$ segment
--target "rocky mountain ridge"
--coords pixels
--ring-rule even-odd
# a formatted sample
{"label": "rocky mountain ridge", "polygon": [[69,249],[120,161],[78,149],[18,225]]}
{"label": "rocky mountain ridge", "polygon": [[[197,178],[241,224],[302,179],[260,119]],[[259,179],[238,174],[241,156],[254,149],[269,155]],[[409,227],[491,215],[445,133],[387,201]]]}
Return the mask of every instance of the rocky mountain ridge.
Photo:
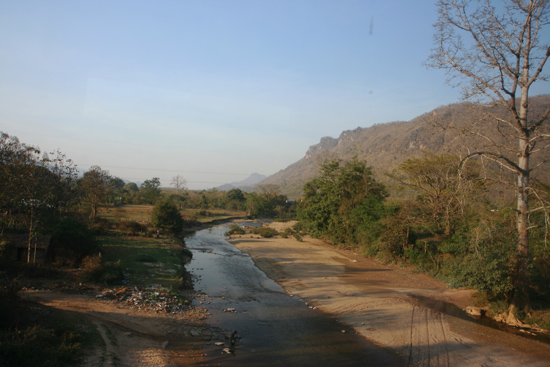
{"label": "rocky mountain ridge", "polygon": [[[383,182],[390,180],[382,173],[394,171],[399,164],[408,159],[423,157],[426,152],[437,154],[463,152],[469,148],[481,147],[485,142],[467,131],[470,123],[487,117],[488,111],[486,107],[471,103],[457,103],[437,108],[409,121],[402,121],[379,124],[364,128],[359,127],[353,130],[343,131],[338,138],[323,137],[318,144],[309,147],[303,158],[286,168],[263,180],[259,184],[275,184],[280,186],[282,192],[292,197],[299,197],[306,182],[317,175],[322,164],[328,159],[338,158],[344,160],[349,160],[355,156],[360,159],[366,160],[367,164],[373,168],[376,178]],[[540,115],[550,106],[550,95],[531,97],[531,109],[533,117]],[[486,133],[498,141],[505,139],[501,134],[502,128],[493,131],[488,123]],[[549,152],[547,151],[541,156],[533,157],[534,163],[548,158]],[[498,114],[503,112],[494,108],[490,113]],[[539,173],[545,169],[538,169]],[[549,175],[543,172],[543,176]]]}

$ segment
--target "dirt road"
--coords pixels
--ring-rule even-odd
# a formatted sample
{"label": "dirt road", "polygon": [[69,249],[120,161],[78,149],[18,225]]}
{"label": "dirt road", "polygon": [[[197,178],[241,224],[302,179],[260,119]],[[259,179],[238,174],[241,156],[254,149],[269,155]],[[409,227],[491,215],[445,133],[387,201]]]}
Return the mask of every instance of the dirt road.
{"label": "dirt road", "polygon": [[[147,367],[174,366],[190,366],[200,363],[202,359],[202,350],[204,343],[211,339],[211,331],[203,321],[207,316],[206,312],[199,308],[176,314],[165,314],[147,311],[140,311],[123,305],[119,303],[100,300],[92,296],[56,291],[24,291],[19,293],[23,298],[38,301],[44,308],[35,312],[49,313],[48,308],[54,308],[78,315],[77,319],[86,320],[80,326],[87,334],[94,331],[85,329],[90,325],[95,328],[104,341],[93,350],[88,351],[87,356],[82,365],[84,367],[124,366],[132,367],[136,366]],[[175,340],[179,347],[173,348]]]}
{"label": "dirt road", "polygon": [[[396,267],[382,265],[375,261],[363,258],[350,251],[339,250],[320,241],[307,238],[302,242],[292,239],[267,239],[249,235],[232,236],[231,242],[241,250],[250,254],[259,268],[284,287],[288,293],[298,295],[323,311],[337,316],[339,320],[349,325],[371,342],[394,351],[402,357],[405,366],[550,366],[550,345],[500,331],[481,325],[466,317],[461,309],[473,304],[472,291],[466,290],[449,289],[446,285],[427,276]],[[293,223],[272,223],[269,225],[281,230]]]}

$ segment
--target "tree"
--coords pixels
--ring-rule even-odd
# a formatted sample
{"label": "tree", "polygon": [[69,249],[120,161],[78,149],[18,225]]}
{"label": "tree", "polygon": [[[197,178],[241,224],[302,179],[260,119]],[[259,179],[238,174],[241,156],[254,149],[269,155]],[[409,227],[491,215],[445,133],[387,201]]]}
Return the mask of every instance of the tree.
{"label": "tree", "polygon": [[375,181],[371,170],[364,161],[354,160],[344,163],[340,160],[326,161],[322,168],[320,177],[315,178],[304,185],[304,198],[299,209],[299,219],[310,233],[317,237],[325,237],[336,243],[349,243],[354,242],[358,227],[365,225],[364,220],[375,221],[379,220],[382,214],[382,203],[387,194],[383,186]]}
{"label": "tree", "polygon": [[56,217],[60,210],[68,205],[71,199],[72,183],[75,177],[75,169],[70,161],[59,151],[45,154],[40,158],[40,149],[20,143],[16,137],[11,137],[7,134],[1,132],[0,139],[0,208],[14,219],[9,222],[14,226],[18,225],[24,227],[28,233],[27,262],[31,262],[32,242],[40,232],[44,232],[48,227],[47,222]]}
{"label": "tree", "polygon": [[130,183],[125,184],[122,189],[123,191],[128,192],[128,193],[133,192],[137,193],[139,190],[138,186],[134,183],[132,182],[128,182]]}
{"label": "tree", "polygon": [[171,196],[173,200],[177,200],[179,204],[179,208],[182,209],[183,205],[186,200],[186,196],[184,194],[184,190],[186,189],[187,181],[186,179],[179,175],[172,177],[171,185],[176,189],[176,194]]}
{"label": "tree", "polygon": [[180,233],[183,229],[184,222],[182,217],[176,205],[171,201],[167,199],[159,200],[155,205],[152,212],[152,217],[151,222],[154,227],[162,229],[167,229],[171,231],[175,234]]}
{"label": "tree", "polygon": [[460,169],[461,160],[459,156],[450,154],[440,155],[428,154],[422,159],[410,159],[402,163],[399,167],[401,174],[389,174],[389,176],[418,193],[416,201],[424,219],[436,225],[438,230],[443,231],[446,237],[451,236],[457,221],[464,211],[466,198],[475,188],[474,181],[475,173],[477,173],[475,165],[471,162]]}
{"label": "tree", "polygon": [[39,149],[20,142],[18,138],[1,132],[0,139],[0,205],[3,211],[11,211],[19,199],[17,194],[21,188],[22,182],[27,176],[21,172],[26,167],[35,164],[40,153]]}
{"label": "tree", "polygon": [[118,192],[122,191],[126,184],[121,178],[117,177],[112,177],[110,181],[110,185],[113,191]]}
{"label": "tree", "polygon": [[226,192],[224,196],[224,200],[226,201],[226,209],[230,209],[237,210],[242,209],[243,204],[246,202],[246,198],[244,194],[241,189],[235,188]]}
{"label": "tree", "polygon": [[78,181],[78,185],[83,194],[83,202],[89,205],[90,211],[90,219],[93,220],[97,217],[98,210],[100,206],[107,202],[109,196],[112,192],[111,177],[108,171],[103,170],[98,166],[92,166],[89,171],[85,172],[82,178]]}
{"label": "tree", "polygon": [[465,160],[478,155],[491,160],[516,175],[517,202],[516,209],[517,213],[516,222],[517,239],[515,292],[510,309],[511,316],[515,308],[529,308],[528,284],[529,270],[529,218],[532,211],[529,205],[529,195],[534,192],[530,184],[530,175],[535,167],[530,166],[530,158],[544,149],[550,136],[548,132],[548,119],[550,108],[538,116],[533,116],[529,107],[529,92],[535,82],[549,80],[542,72],[550,55],[550,46],[543,36],[549,24],[550,1],[544,0],[510,0],[495,2],[488,0],[440,0],[437,4],[439,15],[438,21],[435,25],[434,49],[427,66],[447,70],[449,80],[462,88],[464,97],[481,102],[489,102],[491,106],[497,106],[508,113],[503,117],[495,115],[489,108],[487,118],[475,123],[485,125],[492,124],[495,130],[493,136],[472,127],[470,131],[488,143],[485,147],[469,152]]}
{"label": "tree", "polygon": [[171,185],[176,189],[179,194],[181,191],[186,189],[187,181],[186,179],[179,175],[172,177]]}
{"label": "tree", "polygon": [[145,180],[142,184],[140,189],[141,197],[147,202],[151,204],[155,204],[158,199],[161,195],[160,185],[160,181],[158,177],[155,177],[150,180]]}

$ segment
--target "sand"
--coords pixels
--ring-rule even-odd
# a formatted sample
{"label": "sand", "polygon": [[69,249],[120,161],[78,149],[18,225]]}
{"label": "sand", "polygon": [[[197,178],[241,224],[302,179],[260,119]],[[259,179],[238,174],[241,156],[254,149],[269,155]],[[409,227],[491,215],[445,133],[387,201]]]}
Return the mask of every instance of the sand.
{"label": "sand", "polygon": [[[425,275],[395,266],[384,265],[372,259],[367,259],[352,251],[340,249],[316,239],[305,237],[302,242],[292,238],[283,239],[279,237],[268,239],[249,234],[232,236],[230,242],[243,251],[251,255],[256,265],[291,294],[297,295],[306,300],[314,307],[333,315],[373,343],[398,354],[406,366],[550,366],[550,345],[481,325],[461,311],[472,304],[474,291],[466,289],[450,289],[447,285]],[[268,224],[279,230],[292,226],[293,222]]]}

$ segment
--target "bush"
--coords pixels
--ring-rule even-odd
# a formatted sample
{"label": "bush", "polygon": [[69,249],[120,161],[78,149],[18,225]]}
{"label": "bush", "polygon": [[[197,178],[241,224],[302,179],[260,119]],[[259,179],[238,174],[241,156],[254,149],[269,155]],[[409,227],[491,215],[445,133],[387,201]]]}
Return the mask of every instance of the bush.
{"label": "bush", "polygon": [[85,256],[90,255],[98,251],[98,247],[94,240],[94,236],[85,223],[75,218],[68,217],[61,220],[53,229],[52,244],[54,251],[54,258],[62,263],[75,264],[79,263]]}
{"label": "bush", "polygon": [[259,227],[251,229],[251,233],[260,235],[261,236],[265,238],[270,238],[279,235],[279,233],[276,229],[269,227]]}
{"label": "bush", "polygon": [[0,354],[2,358],[1,366],[73,366],[78,363],[78,359],[81,355],[81,338],[80,334],[72,329],[57,330],[35,325],[22,328],[17,328],[0,331]]}
{"label": "bush", "polygon": [[162,229],[167,229],[171,231],[175,234],[179,234],[183,230],[184,222],[182,217],[177,207],[174,203],[169,200],[160,200],[154,207],[153,209],[151,222],[154,227]]}
{"label": "bush", "polygon": [[293,232],[291,228],[285,228],[283,232],[280,232],[280,236],[285,239],[292,235]]}
{"label": "bush", "polygon": [[89,229],[94,233],[100,235],[107,233],[113,226],[113,224],[108,219],[99,217],[96,217],[92,223],[90,224]]}
{"label": "bush", "polygon": [[229,228],[229,231],[224,234],[227,236],[234,234],[245,234],[245,230],[243,228],[236,224],[232,224]]}
{"label": "bush", "polygon": [[479,252],[465,255],[460,262],[452,265],[450,270],[453,277],[464,286],[487,292],[492,297],[506,296],[513,288],[513,283],[511,271],[513,268],[512,260],[510,256],[513,252],[509,244],[496,244],[486,246]]}
{"label": "bush", "polygon": [[124,280],[124,275],[120,260],[113,262],[104,262],[100,255],[93,256],[88,256],[83,259],[81,267],[84,273],[82,273],[84,280],[88,281],[97,282],[108,284],[113,284],[118,283]]}
{"label": "bush", "polygon": [[116,228],[121,231],[128,235],[133,236],[140,235],[147,235],[148,233],[148,229],[146,225],[138,223],[139,222],[133,221],[128,220],[126,221],[122,221],[117,223]]}

